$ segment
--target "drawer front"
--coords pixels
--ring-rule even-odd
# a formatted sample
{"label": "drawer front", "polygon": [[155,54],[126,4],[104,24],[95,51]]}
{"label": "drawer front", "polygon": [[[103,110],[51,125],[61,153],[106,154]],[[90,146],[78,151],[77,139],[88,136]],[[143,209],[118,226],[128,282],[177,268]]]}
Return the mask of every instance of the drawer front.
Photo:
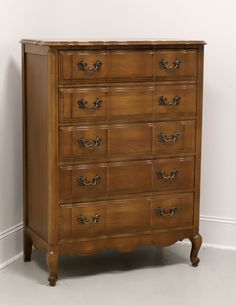
{"label": "drawer front", "polygon": [[118,162],[110,164],[85,165],[77,166],[60,166],[60,178],[59,197],[61,202],[66,201],[83,201],[87,198],[103,198],[110,194],[111,195],[142,193],[153,191],[157,191],[181,189],[190,189],[194,187],[194,157],[185,157],[179,158],[160,159],[152,161],[146,161]]}
{"label": "drawer front", "polygon": [[59,122],[74,122],[84,120],[110,119],[114,118],[137,117],[142,117],[147,116],[152,119],[153,112],[157,119],[159,116],[196,115],[196,85],[158,85],[155,90],[153,86],[125,87],[97,88],[93,87],[80,89],[76,88],[70,89],[63,88],[59,90]]}
{"label": "drawer front", "polygon": [[184,158],[179,158],[159,159],[154,161],[153,166],[153,190],[168,190],[194,188],[194,157],[182,157]]}
{"label": "drawer front", "polygon": [[108,151],[108,127],[102,126],[98,126],[94,127],[59,127],[59,152],[60,160],[65,160],[71,158],[89,158],[98,157],[102,155],[100,154],[106,155]]}
{"label": "drawer front", "polygon": [[107,226],[108,234],[116,234],[134,232],[138,231],[142,231],[146,229],[150,229],[150,219],[151,203],[151,199],[143,198],[137,199],[129,199],[125,200],[113,201],[109,202],[107,206]]}
{"label": "drawer front", "polygon": [[193,225],[193,194],[189,194],[166,195],[164,196],[153,197],[152,202],[152,212],[151,221],[153,229],[163,229],[177,227],[184,227]]}
{"label": "drawer front", "polygon": [[106,109],[108,101],[108,93],[106,88],[98,89],[99,88],[79,89],[76,88],[72,89],[61,88],[63,89],[59,89],[59,121],[62,122],[75,121],[79,119],[95,119],[99,118],[106,117],[107,113]]}
{"label": "drawer front", "polygon": [[150,153],[152,152],[153,124],[119,124],[121,125],[109,126],[109,154],[131,154]]}
{"label": "drawer front", "polygon": [[86,198],[94,197],[103,196],[107,194],[107,166],[102,164],[103,165],[99,165],[77,166],[79,167],[73,166],[60,167],[60,182],[59,197],[61,201],[71,201],[78,200]]}
{"label": "drawer front", "polygon": [[156,75],[158,78],[171,79],[177,78],[192,79],[197,79],[197,50],[157,50],[157,58]]}
{"label": "drawer front", "polygon": [[190,120],[188,121],[180,121],[164,122],[160,122],[155,124],[155,150],[158,155],[163,154],[181,153],[194,152],[195,150],[195,120]]}
{"label": "drawer front", "polygon": [[94,81],[101,81],[125,79],[145,79],[150,80],[153,78],[154,70],[154,52],[150,51],[112,51],[108,53],[100,51],[60,51],[60,82],[77,81],[87,81],[85,82]]}
{"label": "drawer front", "polygon": [[103,80],[107,80],[107,53],[102,51],[61,51],[59,56],[60,66],[60,71],[59,69],[60,77],[60,82],[73,81],[82,81],[86,80],[88,81]]}
{"label": "drawer front", "polygon": [[110,164],[106,164],[79,166],[64,166],[60,167],[60,182],[59,195],[60,201],[83,201],[87,198],[92,198],[105,197],[109,194],[115,194],[140,193],[150,191],[152,183],[152,166],[151,161],[140,161],[138,162],[123,162]]}
{"label": "drawer front", "polygon": [[129,78],[138,79],[138,78],[143,79],[152,79],[154,74],[154,64],[153,66],[154,58],[154,51],[112,51],[109,55],[109,70],[108,77],[112,79],[125,79]]}
{"label": "drawer front", "polygon": [[135,87],[118,87],[110,89],[108,95],[108,99],[107,116],[110,118],[117,117],[122,116],[120,117],[129,116],[139,116],[152,115],[153,111],[153,105],[154,87],[145,86],[141,86]]}
{"label": "drawer front", "polygon": [[109,186],[108,191],[113,194],[126,193],[140,193],[150,191],[152,182],[151,176],[152,170],[152,165],[151,161],[142,161],[138,162],[128,162],[116,163],[108,168],[108,181]]}
{"label": "drawer front", "polygon": [[194,85],[168,85],[162,86],[164,85],[158,85],[155,94],[155,98],[154,111],[156,116],[161,116],[184,115],[195,115],[196,113],[197,91],[197,87]]}
{"label": "drawer front", "polygon": [[71,239],[69,238],[75,239],[94,236],[102,235],[106,234],[106,222],[107,224],[106,215],[106,202],[100,202],[98,203],[88,204],[84,205],[82,204],[80,205],[76,204],[72,206],[70,205],[64,205],[60,207],[60,213],[59,236],[60,239]]}
{"label": "drawer front", "polygon": [[93,158],[101,156],[111,156],[135,154],[143,154],[152,152],[153,130],[153,124],[122,124],[118,125],[85,127],[59,127],[59,144],[60,160],[65,160],[71,158],[77,159],[84,158]]}
{"label": "drawer front", "polygon": [[130,199],[124,199],[105,201],[90,202],[60,205],[59,212],[59,236],[60,240],[67,239],[77,239],[96,236],[122,234],[138,232],[153,229],[153,230],[166,229],[177,227],[185,227],[193,225],[193,193],[187,193],[185,194],[177,194],[156,196],[151,198],[142,197]]}

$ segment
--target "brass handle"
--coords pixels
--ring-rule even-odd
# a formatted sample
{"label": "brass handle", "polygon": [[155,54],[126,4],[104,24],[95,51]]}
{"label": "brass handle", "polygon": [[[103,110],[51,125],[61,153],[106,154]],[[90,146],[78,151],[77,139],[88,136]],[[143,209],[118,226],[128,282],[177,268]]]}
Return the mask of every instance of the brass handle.
{"label": "brass handle", "polygon": [[168,101],[166,97],[165,99],[164,96],[160,96],[159,99],[159,105],[175,106],[179,105],[180,99],[181,99],[180,96],[176,96],[172,99],[174,100]]}
{"label": "brass handle", "polygon": [[179,69],[180,67],[181,61],[180,59],[176,59],[175,62],[174,62],[171,64],[168,63],[168,61],[166,61],[163,59],[162,58],[159,62],[159,66],[161,70],[169,71],[173,71]]}
{"label": "brass handle", "polygon": [[178,173],[178,170],[177,169],[173,169],[170,173],[170,175],[166,175],[164,171],[161,169],[157,172],[156,173],[157,177],[167,180],[171,180],[175,179]]}
{"label": "brass handle", "polygon": [[100,219],[100,215],[97,213],[96,212],[94,216],[92,216],[91,220],[87,220],[87,218],[81,214],[75,218],[77,218],[77,223],[83,225],[90,225],[98,223]]}
{"label": "brass handle", "polygon": [[89,66],[88,65],[86,61],[82,60],[78,63],[78,66],[79,70],[87,72],[97,72],[101,69],[102,63],[101,61],[97,60],[93,65],[93,67]]}
{"label": "brass handle", "polygon": [[85,111],[92,112],[96,110],[97,109],[101,108],[102,104],[102,99],[101,101],[98,97],[92,104],[93,105],[90,105],[86,106],[88,102],[82,98],[77,102],[80,109],[84,109]]}
{"label": "brass handle", "polygon": [[159,141],[161,142],[168,143],[172,143],[176,142],[180,134],[178,133],[180,132],[175,132],[172,136],[168,137],[166,136],[161,132],[158,137]]}
{"label": "brass handle", "polygon": [[81,176],[80,175],[77,179],[77,183],[81,186],[95,186],[99,184],[100,184],[101,180],[101,177],[97,175],[96,174],[95,178],[92,179],[92,181],[88,181],[85,177]]}
{"label": "brass handle", "polygon": [[98,137],[96,137],[91,143],[87,143],[89,142],[85,139],[83,138],[78,139],[77,141],[80,147],[84,148],[88,148],[89,150],[93,150],[97,147],[101,145],[102,141],[102,139]]}
{"label": "brass handle", "polygon": [[174,206],[172,206],[169,211],[165,211],[167,210],[161,208],[161,207],[156,208],[155,211],[156,215],[158,216],[162,216],[167,217],[174,216],[176,214],[177,210],[178,209]]}

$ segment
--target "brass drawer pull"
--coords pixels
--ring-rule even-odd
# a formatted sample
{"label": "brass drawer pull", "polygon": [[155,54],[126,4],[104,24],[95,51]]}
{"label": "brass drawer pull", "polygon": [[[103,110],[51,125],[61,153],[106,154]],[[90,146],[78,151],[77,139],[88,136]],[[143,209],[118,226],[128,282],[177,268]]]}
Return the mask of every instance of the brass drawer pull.
{"label": "brass drawer pull", "polygon": [[93,65],[93,67],[89,66],[88,65],[86,61],[82,60],[78,63],[78,66],[79,70],[89,72],[97,72],[101,69],[102,63],[101,61],[97,60]]}
{"label": "brass drawer pull", "polygon": [[85,177],[81,176],[80,175],[77,179],[77,183],[81,186],[95,186],[99,184],[100,184],[101,180],[101,177],[97,175],[96,174],[95,178],[92,179],[92,181],[88,181]]}
{"label": "brass drawer pull", "polygon": [[97,147],[101,145],[102,141],[102,139],[98,137],[96,137],[91,143],[87,143],[89,142],[85,139],[83,138],[78,139],[77,141],[80,147],[90,149],[88,150],[93,150]]}
{"label": "brass drawer pull", "polygon": [[90,105],[86,106],[88,102],[82,98],[78,101],[78,105],[80,109],[84,109],[85,111],[92,112],[96,110],[97,109],[101,108],[102,104],[102,99],[101,101],[98,97],[92,104],[93,105]]}
{"label": "brass drawer pull", "polygon": [[172,143],[176,142],[180,134],[178,133],[180,132],[175,132],[172,136],[168,137],[166,136],[161,132],[158,137],[159,141],[161,142],[168,143]]}
{"label": "brass drawer pull", "polygon": [[87,220],[87,218],[81,214],[75,218],[77,218],[77,223],[83,225],[89,225],[96,224],[98,223],[100,219],[100,215],[97,213],[93,216],[92,216],[91,220]]}
{"label": "brass drawer pull", "polygon": [[157,172],[156,173],[157,177],[167,180],[171,180],[175,179],[178,173],[178,170],[177,169],[173,169],[170,173],[170,175],[166,175],[164,171],[161,169]]}
{"label": "brass drawer pull", "polygon": [[158,216],[162,216],[167,217],[174,216],[176,214],[177,210],[178,209],[174,206],[172,206],[169,211],[165,211],[167,210],[161,208],[161,207],[156,208],[155,210],[155,214]]}
{"label": "brass drawer pull", "polygon": [[165,99],[164,96],[160,96],[159,99],[159,105],[171,106],[175,106],[179,105],[180,99],[181,99],[180,96],[176,96],[172,99],[174,100],[168,101],[166,97]]}
{"label": "brass drawer pull", "polygon": [[162,58],[159,62],[159,66],[161,70],[172,71],[176,70],[180,68],[181,61],[180,59],[176,59],[175,62],[171,63],[173,64],[168,64],[168,61],[166,61],[163,59]]}

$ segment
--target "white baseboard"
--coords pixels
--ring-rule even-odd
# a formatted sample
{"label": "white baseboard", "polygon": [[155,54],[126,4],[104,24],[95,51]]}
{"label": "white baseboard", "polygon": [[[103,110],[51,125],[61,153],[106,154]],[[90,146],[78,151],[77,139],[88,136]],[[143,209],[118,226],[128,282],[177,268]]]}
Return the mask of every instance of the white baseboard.
{"label": "white baseboard", "polygon": [[0,269],[3,268],[15,260],[22,254],[23,234],[23,223],[20,223],[2,232],[0,232]]}
{"label": "white baseboard", "polygon": [[0,264],[0,270],[4,268],[15,261],[22,256],[23,256],[23,252],[20,253],[12,257],[6,261],[4,263]]}
{"label": "white baseboard", "polygon": [[203,238],[203,244],[206,246],[228,250],[236,250],[236,219],[232,218],[228,218],[212,216],[201,215],[200,220],[200,233],[202,234]]}
{"label": "white baseboard", "polygon": [[[200,232],[203,237],[203,246],[208,247],[228,250],[232,250],[236,251],[236,219],[231,218],[227,218],[212,216],[201,215],[200,220]],[[0,233],[0,269],[3,268],[17,259],[22,255],[23,234],[23,223],[20,223]]]}

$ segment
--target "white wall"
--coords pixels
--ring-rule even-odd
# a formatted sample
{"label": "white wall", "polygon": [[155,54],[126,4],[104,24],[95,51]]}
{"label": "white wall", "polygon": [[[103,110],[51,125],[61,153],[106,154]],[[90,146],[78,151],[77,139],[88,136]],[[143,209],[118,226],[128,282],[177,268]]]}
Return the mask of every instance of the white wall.
{"label": "white wall", "polygon": [[[21,228],[22,216],[22,172],[21,109],[21,89],[20,46],[19,42],[20,38],[91,39],[162,38],[199,39],[207,41],[205,57],[205,79],[203,141],[201,210],[202,218],[202,232],[206,242],[236,247],[236,181],[235,177],[236,169],[236,144],[235,140],[236,124],[235,116],[236,112],[235,74],[236,70],[236,5],[234,0],[217,1],[203,0],[180,0],[176,1],[142,0],[42,0],[38,1],[30,0],[1,0],[0,5],[0,179],[0,232],[0,264],[12,256],[7,246],[1,246],[7,243],[5,239],[14,240],[12,234],[16,237]],[[9,245],[16,253],[20,251],[20,244],[17,237],[14,245]],[[18,233],[12,233],[11,227]]]}

